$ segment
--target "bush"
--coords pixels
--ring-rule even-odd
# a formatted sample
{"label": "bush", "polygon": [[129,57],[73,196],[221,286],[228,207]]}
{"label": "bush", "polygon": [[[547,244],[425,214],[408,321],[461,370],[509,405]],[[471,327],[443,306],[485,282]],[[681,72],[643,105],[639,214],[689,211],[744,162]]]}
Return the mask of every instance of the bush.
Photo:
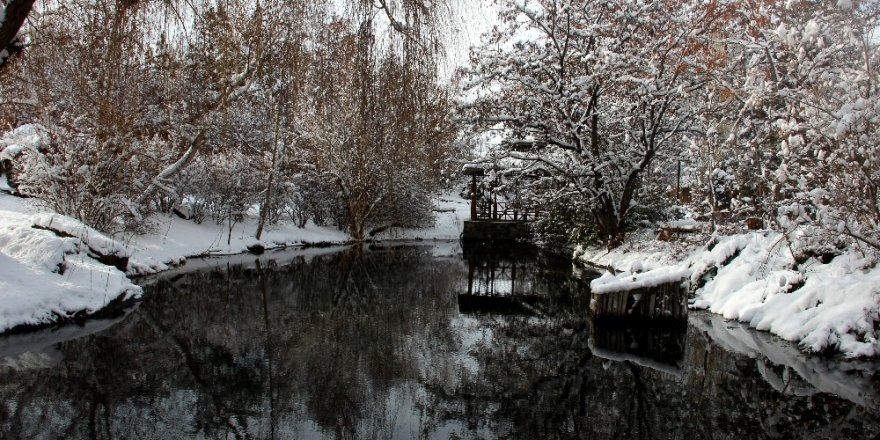
{"label": "bush", "polygon": [[52,142],[38,149],[29,149],[23,153],[24,158],[17,176],[20,193],[37,198],[49,208],[57,212],[77,219],[101,231],[109,233],[126,232],[142,232],[148,226],[131,214],[134,208],[141,214],[153,212],[150,205],[134,207],[133,202],[140,193],[139,177],[151,175],[154,171],[151,166],[152,160],[144,160],[143,153],[149,145],[133,142],[136,148],[122,148],[116,140],[101,142],[88,135],[60,130],[53,133]]}

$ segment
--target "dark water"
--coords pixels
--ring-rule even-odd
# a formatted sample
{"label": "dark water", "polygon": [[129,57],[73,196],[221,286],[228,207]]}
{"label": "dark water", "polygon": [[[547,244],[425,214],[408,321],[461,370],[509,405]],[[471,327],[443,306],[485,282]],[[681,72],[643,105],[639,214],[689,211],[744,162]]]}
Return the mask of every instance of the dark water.
{"label": "dark water", "polygon": [[47,332],[0,339],[0,438],[488,438],[713,439],[784,438],[871,439],[880,434],[877,364],[873,362],[842,363],[802,356],[789,344],[709,315],[692,315],[687,328],[659,329],[591,324],[587,318],[587,274],[573,274],[571,264],[527,250],[469,250],[463,253],[456,243],[448,244],[355,249],[263,256],[259,263],[165,278],[148,285],[145,301],[125,317]]}

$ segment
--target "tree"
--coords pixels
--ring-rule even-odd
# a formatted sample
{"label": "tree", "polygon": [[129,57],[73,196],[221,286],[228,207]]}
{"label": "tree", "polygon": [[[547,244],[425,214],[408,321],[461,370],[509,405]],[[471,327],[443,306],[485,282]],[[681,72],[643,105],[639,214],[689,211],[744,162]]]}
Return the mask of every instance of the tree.
{"label": "tree", "polygon": [[880,20],[880,6],[873,2],[857,3],[842,1],[835,4],[801,2],[800,8],[779,9],[779,24],[769,39],[774,49],[768,59],[771,74],[766,83],[781,103],[771,117],[778,132],[780,164],[774,176],[783,186],[778,220],[783,228],[805,222],[852,238],[880,250],[880,156],[878,152],[880,113],[880,75],[875,67],[880,60],[880,51],[873,39]]}
{"label": "tree", "polygon": [[[813,250],[834,252],[848,241],[855,240],[875,248],[880,248],[880,159],[876,150],[879,93],[876,65],[880,56],[873,36],[880,21],[880,9],[874,2],[853,2],[775,1],[762,3],[740,2],[729,5],[728,25],[723,36],[726,66],[713,75],[712,90],[720,98],[717,111],[702,113],[706,136],[694,143],[703,145],[703,151],[713,150],[715,160],[728,163],[725,168],[736,182],[736,190],[731,196],[731,209],[744,208],[744,213],[773,219],[777,227],[800,236],[815,235],[816,240],[800,241]],[[706,166],[706,173],[713,173],[719,166]],[[713,136],[713,146],[706,143]]]}
{"label": "tree", "polygon": [[[31,155],[46,166],[32,167],[30,194],[49,201],[54,209],[81,219],[100,229],[116,230],[141,224],[163,199],[178,199],[173,178],[202,151],[223,148],[224,119],[231,106],[250,92],[267,61],[266,48],[274,45],[282,35],[285,15],[277,12],[296,6],[297,2],[272,1],[190,2],[185,7],[174,4],[101,0],[72,7],[68,4],[56,5],[33,18],[30,32],[43,46],[16,65],[15,86],[35,92],[33,116],[53,132],[55,155]],[[69,205],[70,198],[55,189],[78,188],[85,193],[76,200],[103,200],[86,211]]]}
{"label": "tree", "polygon": [[593,218],[579,220],[594,225],[599,239],[611,249],[622,243],[632,209],[644,197],[659,197],[644,178],[659,157],[671,155],[680,148],[682,136],[692,130],[693,113],[688,96],[705,84],[705,78],[696,74],[695,55],[706,46],[703,36],[705,27],[712,22],[709,9],[699,2],[673,2],[667,1],[625,2],[540,0],[516,3],[501,13],[501,24],[474,55],[464,88],[470,98],[462,106],[462,114],[473,134],[492,129],[504,129],[505,139],[495,156],[516,160],[522,172],[542,168],[550,177],[537,180],[543,191],[536,196],[546,203],[558,201],[583,205]]}
{"label": "tree", "polygon": [[331,185],[336,194],[345,228],[355,240],[365,239],[370,227],[419,226],[431,217],[431,197],[441,182],[442,171],[450,165],[447,161],[451,156],[453,131],[449,117],[447,93],[437,83],[435,65],[423,59],[413,59],[414,53],[374,46],[375,33],[368,19],[354,29],[339,21],[332,23],[323,32],[312,77],[314,93],[305,127],[305,155],[311,180]]}

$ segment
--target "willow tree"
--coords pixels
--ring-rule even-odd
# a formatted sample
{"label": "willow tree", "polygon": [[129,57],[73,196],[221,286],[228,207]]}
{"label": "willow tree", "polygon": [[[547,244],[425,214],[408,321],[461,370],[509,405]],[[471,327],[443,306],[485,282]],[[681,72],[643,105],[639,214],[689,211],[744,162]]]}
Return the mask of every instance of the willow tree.
{"label": "willow tree", "polygon": [[371,228],[385,229],[394,226],[420,226],[430,219],[433,194],[438,188],[443,170],[452,154],[453,127],[451,126],[447,93],[438,82],[436,65],[419,40],[411,40],[409,35],[377,44],[381,27],[375,26],[371,14],[354,23],[343,20],[335,20],[323,29],[315,55],[316,61],[310,80],[315,91],[308,106],[312,111],[304,128],[309,179],[329,185],[338,196],[339,217],[343,226],[355,240],[365,239]]}

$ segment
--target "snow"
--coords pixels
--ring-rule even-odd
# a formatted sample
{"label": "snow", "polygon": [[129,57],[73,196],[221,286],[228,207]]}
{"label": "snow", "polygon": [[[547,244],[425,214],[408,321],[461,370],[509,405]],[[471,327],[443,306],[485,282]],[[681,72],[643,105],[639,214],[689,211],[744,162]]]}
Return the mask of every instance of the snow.
{"label": "snow", "polygon": [[184,262],[187,258],[212,255],[230,255],[246,252],[250,246],[260,245],[267,249],[279,248],[318,243],[343,243],[349,241],[348,235],[333,228],[316,226],[311,223],[301,229],[289,224],[270,227],[264,233],[260,241],[253,238],[258,225],[255,218],[249,218],[235,225],[231,234],[225,224],[219,225],[208,220],[200,224],[171,215],[159,215],[152,219],[154,232],[132,237],[127,242],[132,251],[128,269],[133,275],[144,275],[166,270]]}
{"label": "snow", "polygon": [[875,325],[880,319],[880,270],[873,259],[852,252],[840,255],[826,265],[814,259],[798,265],[786,246],[780,246],[781,236],[772,232],[763,236],[756,234],[732,237],[722,244],[735,243],[742,246],[739,255],[726,265],[721,265],[711,250],[695,256],[692,265],[707,266],[709,261],[719,267],[717,275],[697,291],[693,307],[705,309],[729,319],[735,319],[759,330],[766,330],[787,340],[797,342],[805,351],[820,352],[827,350],[838,351],[849,357],[871,357],[880,354]]}
{"label": "snow", "polygon": [[121,243],[110,238],[72,218],[56,214],[47,214],[43,213],[31,217],[31,221],[34,227],[44,229],[51,229],[76,238],[90,249],[103,255],[111,255],[121,257],[130,257],[129,253],[126,247]]}
{"label": "snow", "polygon": [[[818,352],[830,350],[842,353],[848,357],[872,357],[880,354],[875,325],[880,319],[880,271],[875,260],[851,251],[835,258],[826,265],[814,259],[798,265],[779,233],[737,235],[727,238],[713,249],[695,255],[689,263],[694,270],[694,276],[707,268],[717,267],[717,274],[696,291],[693,307],[704,309],[746,323],[757,330],[766,330],[787,340],[798,343],[805,351]],[[739,253],[731,260],[725,263],[735,252]]]}
{"label": "snow", "polygon": [[681,282],[688,278],[690,274],[690,269],[674,266],[667,266],[658,268],[642,273],[633,273],[628,271],[617,275],[607,272],[600,277],[591,281],[590,289],[593,294],[600,294],[654,287],[669,283]]}
{"label": "snow", "polygon": [[101,264],[89,256],[85,245],[77,238],[59,237],[51,231],[31,228],[31,218],[26,211],[30,208],[22,201],[5,195],[0,198],[0,332],[23,325],[37,326],[53,323],[59,319],[70,318],[81,312],[91,313],[96,312],[117,298],[126,300],[141,296],[142,290],[128,279],[124,273],[113,267]]}

